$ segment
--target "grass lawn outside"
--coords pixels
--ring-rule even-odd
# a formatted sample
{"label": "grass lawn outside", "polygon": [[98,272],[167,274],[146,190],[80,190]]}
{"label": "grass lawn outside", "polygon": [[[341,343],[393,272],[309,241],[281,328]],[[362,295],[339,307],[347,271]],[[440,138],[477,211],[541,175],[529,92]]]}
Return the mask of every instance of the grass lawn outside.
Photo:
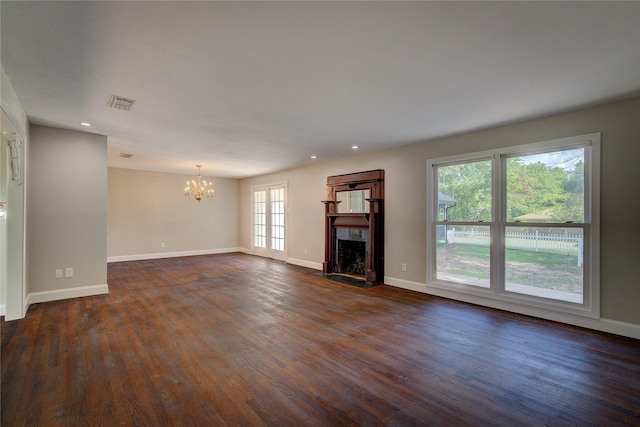
{"label": "grass lawn outside", "polygon": [[[505,253],[506,259],[505,280],[507,284],[506,288],[509,290],[509,283],[561,291],[578,294],[582,294],[582,267],[578,265],[578,256],[550,250],[544,252],[532,250],[507,248]],[[473,278],[489,278],[490,255],[488,246],[462,243],[438,243],[437,248],[439,269],[444,268],[444,272]]]}

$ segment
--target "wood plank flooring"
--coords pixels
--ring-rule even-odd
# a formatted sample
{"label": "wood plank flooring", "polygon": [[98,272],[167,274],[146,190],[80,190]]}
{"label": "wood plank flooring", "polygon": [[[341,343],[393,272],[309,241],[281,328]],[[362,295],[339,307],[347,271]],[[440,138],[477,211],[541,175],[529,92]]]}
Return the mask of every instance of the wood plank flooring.
{"label": "wood plank flooring", "polygon": [[23,320],[2,323],[1,383],[1,426],[237,426],[463,426],[535,426],[640,425],[640,341],[442,299],[387,286],[362,289],[316,277],[311,270],[241,253],[108,264],[110,294],[34,305]]}

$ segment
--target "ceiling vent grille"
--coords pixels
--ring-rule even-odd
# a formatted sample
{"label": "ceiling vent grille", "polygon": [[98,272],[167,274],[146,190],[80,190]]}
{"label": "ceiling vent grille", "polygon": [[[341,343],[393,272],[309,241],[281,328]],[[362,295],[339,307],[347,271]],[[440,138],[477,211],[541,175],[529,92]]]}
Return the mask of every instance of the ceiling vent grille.
{"label": "ceiling vent grille", "polygon": [[136,101],[134,100],[114,95],[113,94],[110,98],[108,105],[109,107],[121,110],[130,111],[133,107]]}

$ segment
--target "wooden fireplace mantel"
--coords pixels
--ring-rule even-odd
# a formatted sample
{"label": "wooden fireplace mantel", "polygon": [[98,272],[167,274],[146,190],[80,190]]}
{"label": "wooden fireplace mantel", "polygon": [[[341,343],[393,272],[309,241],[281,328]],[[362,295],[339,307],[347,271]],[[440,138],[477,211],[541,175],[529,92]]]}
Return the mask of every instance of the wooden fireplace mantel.
{"label": "wooden fireplace mantel", "polygon": [[369,224],[369,213],[330,213],[326,216],[333,218],[333,227],[357,227],[368,228]]}
{"label": "wooden fireplace mantel", "polygon": [[[331,176],[327,177],[327,200],[323,200],[325,207],[325,259],[323,263],[323,273],[328,274],[334,273],[336,262],[336,227],[368,228],[369,232],[368,253],[365,280],[368,285],[384,284],[384,170],[374,170],[342,175]],[[364,190],[369,190],[370,197],[366,200],[368,204],[368,212],[354,213],[339,213],[337,207],[340,202],[337,199],[337,193],[345,191]]]}

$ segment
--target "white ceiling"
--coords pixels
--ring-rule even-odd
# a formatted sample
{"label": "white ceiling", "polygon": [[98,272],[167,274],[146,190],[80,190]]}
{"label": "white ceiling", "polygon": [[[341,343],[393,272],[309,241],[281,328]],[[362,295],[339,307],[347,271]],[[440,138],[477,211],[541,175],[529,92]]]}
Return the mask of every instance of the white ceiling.
{"label": "white ceiling", "polygon": [[[1,2],[1,61],[32,123],[84,130],[78,122],[92,122],[90,131],[108,136],[109,166],[190,174],[196,173],[195,164],[203,164],[203,175],[242,178],[354,154],[351,145],[358,145],[362,153],[544,115],[640,93],[640,2],[158,2]],[[112,109],[106,105],[113,94],[137,100],[131,112]],[[122,152],[134,154],[130,160],[118,157]]]}

